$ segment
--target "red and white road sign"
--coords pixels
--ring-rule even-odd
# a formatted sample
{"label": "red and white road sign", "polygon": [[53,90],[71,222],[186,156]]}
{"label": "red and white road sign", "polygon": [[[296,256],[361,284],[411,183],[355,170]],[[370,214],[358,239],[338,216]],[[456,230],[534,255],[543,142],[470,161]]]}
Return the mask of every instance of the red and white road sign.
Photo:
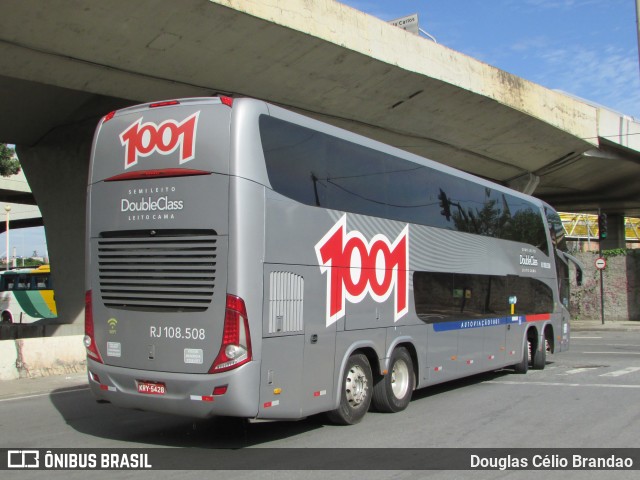
{"label": "red and white road sign", "polygon": [[606,259],[602,257],[598,257],[595,262],[595,265],[598,270],[602,270],[606,268]]}

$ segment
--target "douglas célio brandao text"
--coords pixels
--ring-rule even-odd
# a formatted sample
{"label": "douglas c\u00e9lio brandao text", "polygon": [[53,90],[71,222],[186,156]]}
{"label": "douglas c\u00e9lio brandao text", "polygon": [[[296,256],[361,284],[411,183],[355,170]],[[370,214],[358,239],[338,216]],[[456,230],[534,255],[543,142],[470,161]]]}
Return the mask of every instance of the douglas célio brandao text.
{"label": "douglas c\u00e9lio brandao text", "polygon": [[609,454],[601,457],[595,456],[586,456],[579,454],[566,455],[550,454],[538,454],[527,456],[506,455],[504,456],[484,456],[473,453],[470,457],[470,465],[471,469],[505,470],[518,469],[630,469],[634,468],[634,461],[632,458],[617,456],[614,454]]}

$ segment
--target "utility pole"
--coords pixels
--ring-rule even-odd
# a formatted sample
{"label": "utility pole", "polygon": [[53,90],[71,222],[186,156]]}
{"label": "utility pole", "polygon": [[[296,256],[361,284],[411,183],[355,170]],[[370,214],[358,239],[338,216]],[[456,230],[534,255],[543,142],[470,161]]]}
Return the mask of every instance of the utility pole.
{"label": "utility pole", "polygon": [[10,270],[10,244],[9,239],[10,231],[9,233],[10,225],[10,217],[11,205],[5,205],[6,217],[6,224],[5,228],[6,236],[6,270]]}
{"label": "utility pole", "polygon": [[[603,240],[607,238],[607,233],[606,214],[602,213],[600,207],[598,210],[599,244],[598,249],[599,253],[598,257],[602,260],[602,244]],[[604,268],[598,267],[600,274],[600,289],[601,311],[601,321],[604,326],[605,323],[605,311],[604,288]]]}

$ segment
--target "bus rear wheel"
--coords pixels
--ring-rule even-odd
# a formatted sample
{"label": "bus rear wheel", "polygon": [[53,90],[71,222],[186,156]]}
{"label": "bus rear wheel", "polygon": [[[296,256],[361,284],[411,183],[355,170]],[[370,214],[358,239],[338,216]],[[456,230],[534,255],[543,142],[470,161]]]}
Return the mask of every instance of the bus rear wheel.
{"label": "bus rear wheel", "polygon": [[8,325],[13,323],[11,314],[9,312],[5,311],[6,312],[2,312],[1,319],[2,320],[0,320],[2,324]]}
{"label": "bus rear wheel", "polygon": [[532,368],[537,370],[541,370],[545,368],[546,362],[547,342],[545,338],[545,334],[543,332],[540,344],[541,346],[539,346],[531,351],[532,359]]}
{"label": "bus rear wheel", "polygon": [[348,360],[343,373],[343,382],[341,388],[341,396],[339,408],[327,413],[329,420],[336,424],[345,425],[352,425],[360,422],[368,410],[371,403],[372,378],[372,374],[370,364],[367,358],[364,354],[353,354]]}
{"label": "bus rear wheel", "polygon": [[401,347],[394,350],[390,360],[389,373],[381,377],[374,386],[373,395],[373,406],[378,412],[393,413],[405,410],[411,399],[412,393],[415,387],[415,379],[412,359],[408,351],[405,348]]}
{"label": "bus rear wheel", "polygon": [[522,358],[520,362],[514,365],[515,373],[520,374],[526,374],[529,368],[530,355],[531,347],[531,343],[527,337],[524,343]]}

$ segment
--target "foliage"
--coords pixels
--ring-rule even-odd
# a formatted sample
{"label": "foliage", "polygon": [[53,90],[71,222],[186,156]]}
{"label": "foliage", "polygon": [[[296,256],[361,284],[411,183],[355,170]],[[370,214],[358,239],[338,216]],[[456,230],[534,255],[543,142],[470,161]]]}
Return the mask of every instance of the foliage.
{"label": "foliage", "polygon": [[27,258],[25,259],[24,260],[24,266],[27,267],[37,267],[44,264],[44,262],[43,261],[32,258]]}
{"label": "foliage", "polygon": [[15,155],[15,150],[11,148],[6,144],[0,143],[0,173],[3,177],[7,177],[19,173],[21,169],[20,163]]}
{"label": "foliage", "polygon": [[601,255],[607,258],[621,256],[626,256],[639,255],[640,253],[637,249],[631,249],[617,248],[619,249],[603,250]]}
{"label": "foliage", "polygon": [[[536,244],[537,240],[545,239],[542,222],[539,214],[530,209],[519,210],[513,216],[508,208],[502,207],[498,201],[490,200],[484,203],[483,208],[474,210],[469,207],[466,211],[458,204],[451,201],[451,205],[459,209],[451,213],[457,230],[472,233],[488,236],[514,240],[529,239],[531,244]],[[535,245],[542,249],[542,245]]]}

